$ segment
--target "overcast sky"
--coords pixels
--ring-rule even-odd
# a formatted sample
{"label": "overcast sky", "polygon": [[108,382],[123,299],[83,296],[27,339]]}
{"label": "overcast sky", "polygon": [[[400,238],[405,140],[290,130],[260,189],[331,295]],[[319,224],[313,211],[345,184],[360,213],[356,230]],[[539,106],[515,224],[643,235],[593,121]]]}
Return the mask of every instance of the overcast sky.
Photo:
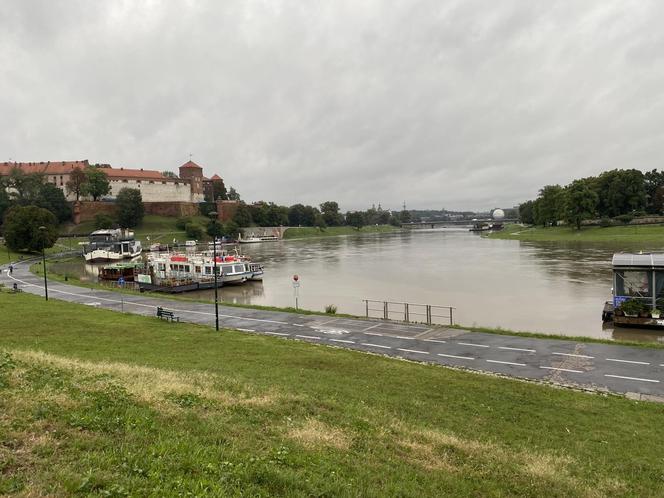
{"label": "overcast sky", "polygon": [[338,200],[343,210],[365,208],[374,203],[397,210],[405,200],[409,208],[479,209],[509,206],[535,196],[539,187],[615,168],[661,169],[664,146],[664,2],[640,0],[407,1],[315,0],[107,1],[3,0],[0,4],[0,160],[36,161],[85,159],[133,168],[175,170],[192,155],[208,176],[218,173],[248,201],[263,199],[288,204]]}

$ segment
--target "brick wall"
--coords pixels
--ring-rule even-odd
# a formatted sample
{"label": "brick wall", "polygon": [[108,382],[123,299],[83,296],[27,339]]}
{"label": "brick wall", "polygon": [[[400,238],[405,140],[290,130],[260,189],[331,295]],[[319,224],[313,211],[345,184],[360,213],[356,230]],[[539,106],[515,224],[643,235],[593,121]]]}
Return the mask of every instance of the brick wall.
{"label": "brick wall", "polygon": [[[184,217],[199,215],[198,203],[186,202],[144,202],[145,212],[147,214],[175,217]],[[80,222],[92,220],[98,214],[105,214],[114,217],[116,213],[116,205],[112,202],[106,202],[80,201]]]}
{"label": "brick wall", "polygon": [[237,210],[239,205],[239,201],[219,200],[216,201],[218,217],[219,221],[224,222],[231,220],[235,214]]}

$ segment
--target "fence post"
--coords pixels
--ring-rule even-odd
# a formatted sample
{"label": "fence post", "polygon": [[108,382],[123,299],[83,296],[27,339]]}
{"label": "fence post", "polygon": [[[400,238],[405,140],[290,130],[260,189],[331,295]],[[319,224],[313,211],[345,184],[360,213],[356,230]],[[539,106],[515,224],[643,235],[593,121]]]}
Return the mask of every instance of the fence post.
{"label": "fence post", "polygon": [[369,301],[367,300],[363,300],[365,301],[366,315],[367,319],[369,316],[369,303],[368,305]]}
{"label": "fence post", "polygon": [[388,320],[389,315],[388,308],[388,302],[384,302],[384,319],[387,320]]}
{"label": "fence post", "polygon": [[431,325],[431,305],[426,305],[426,314],[427,324],[430,325]]}
{"label": "fence post", "polygon": [[404,320],[405,322],[409,322],[409,307],[408,303],[404,303]]}
{"label": "fence post", "polygon": [[449,308],[450,314],[450,325],[454,325],[453,318],[453,307],[451,307]]}

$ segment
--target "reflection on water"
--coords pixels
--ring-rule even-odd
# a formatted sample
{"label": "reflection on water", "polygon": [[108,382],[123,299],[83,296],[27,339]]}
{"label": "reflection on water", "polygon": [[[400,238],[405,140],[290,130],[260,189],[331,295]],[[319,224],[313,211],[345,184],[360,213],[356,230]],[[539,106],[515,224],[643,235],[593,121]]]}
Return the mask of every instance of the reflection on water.
{"label": "reflection on water", "polygon": [[[341,313],[364,314],[363,298],[456,306],[455,319],[461,324],[594,337],[664,341],[664,335],[655,331],[603,328],[601,320],[602,305],[611,294],[611,255],[618,251],[655,250],[659,248],[635,245],[521,242],[481,238],[463,229],[433,229],[381,234],[274,242],[243,246],[243,250],[265,266],[265,281],[220,288],[221,299],[227,302],[279,306],[294,306],[292,275],[299,274],[301,283],[299,301],[301,307],[321,311],[327,303],[336,305]],[[59,271],[96,280],[98,265],[86,265],[82,263],[60,265]],[[213,290],[191,293],[187,296],[213,300]]]}

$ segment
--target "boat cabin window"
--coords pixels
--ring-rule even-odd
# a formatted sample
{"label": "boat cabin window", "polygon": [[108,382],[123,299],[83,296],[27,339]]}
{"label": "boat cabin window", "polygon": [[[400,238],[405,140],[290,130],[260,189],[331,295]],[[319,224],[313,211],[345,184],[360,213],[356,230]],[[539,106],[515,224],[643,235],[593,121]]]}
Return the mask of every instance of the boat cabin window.
{"label": "boat cabin window", "polygon": [[232,266],[223,266],[222,269],[222,274],[225,275],[231,274],[233,271],[233,270]]}
{"label": "boat cabin window", "polygon": [[242,265],[235,265],[234,267],[234,271],[239,273],[244,272],[244,266]]}
{"label": "boat cabin window", "polygon": [[195,272],[197,273],[201,273],[201,267],[199,266],[195,266]]}
{"label": "boat cabin window", "polygon": [[[619,296],[642,297],[652,297],[651,290],[652,287],[651,283],[652,273],[647,271],[639,271],[625,270],[625,271],[616,271],[616,286],[615,293]],[[662,285],[664,285],[664,278],[661,279]]]}
{"label": "boat cabin window", "polygon": [[158,263],[158,271],[165,271],[166,267],[165,263]]}
{"label": "boat cabin window", "polygon": [[205,269],[205,273],[206,275],[210,275],[214,272],[212,272],[212,267],[206,266]]}

